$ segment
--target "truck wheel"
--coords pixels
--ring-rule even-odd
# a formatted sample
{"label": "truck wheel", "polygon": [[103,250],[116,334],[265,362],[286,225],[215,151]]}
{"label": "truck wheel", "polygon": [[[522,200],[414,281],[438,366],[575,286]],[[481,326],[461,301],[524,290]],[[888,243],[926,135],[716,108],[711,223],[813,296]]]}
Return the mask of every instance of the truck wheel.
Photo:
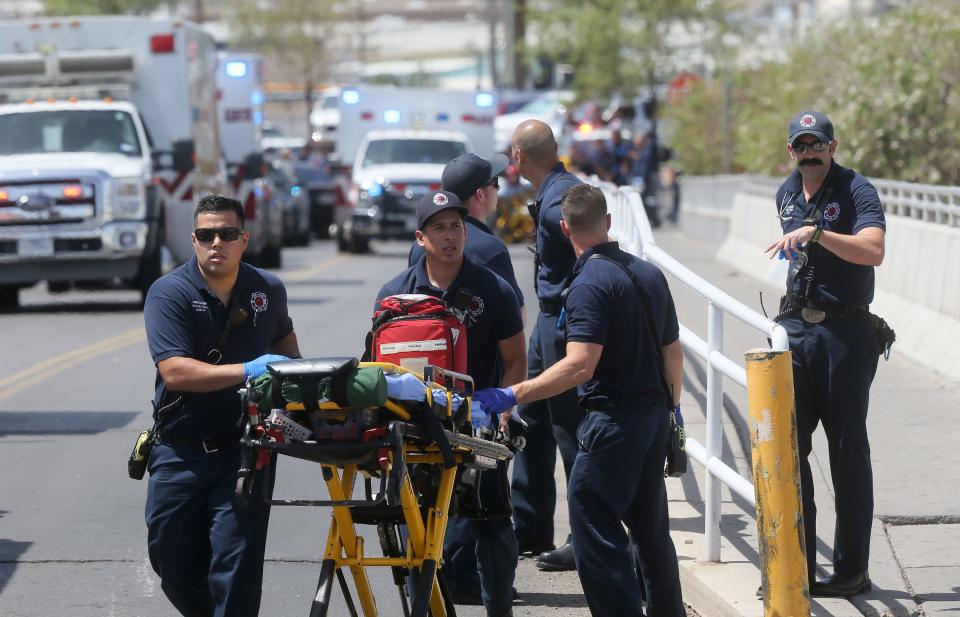
{"label": "truck wheel", "polygon": [[19,306],[19,288],[14,285],[0,285],[0,312],[11,312],[16,310]]}
{"label": "truck wheel", "polygon": [[315,235],[319,239],[330,239],[330,227],[333,220],[333,213],[328,209],[314,210],[311,222],[311,226]]}
{"label": "truck wheel", "polygon": [[268,244],[263,250],[260,256],[260,267],[271,269],[277,269],[281,267],[282,263],[282,254],[280,248]]}
{"label": "truck wheel", "polygon": [[369,252],[369,239],[364,237],[354,236],[350,239],[349,246],[349,252],[355,254],[361,254]]}
{"label": "truck wheel", "polygon": [[150,287],[162,274],[162,256],[160,247],[158,245],[151,253],[143,257],[140,264],[140,268],[136,280],[136,288],[141,292],[141,302],[145,302],[148,291]]}
{"label": "truck wheel", "polygon": [[349,243],[345,237],[341,226],[337,226],[335,234],[337,243],[338,250],[341,252],[348,252],[350,248]]}

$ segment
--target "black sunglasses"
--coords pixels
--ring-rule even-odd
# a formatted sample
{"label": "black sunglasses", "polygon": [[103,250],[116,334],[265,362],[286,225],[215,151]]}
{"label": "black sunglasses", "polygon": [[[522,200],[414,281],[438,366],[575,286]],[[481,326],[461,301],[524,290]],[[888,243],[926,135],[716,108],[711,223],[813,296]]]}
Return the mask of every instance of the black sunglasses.
{"label": "black sunglasses", "polygon": [[494,177],[491,182],[488,183],[488,186],[491,186],[498,190],[500,187],[499,183],[499,179],[498,177]]}
{"label": "black sunglasses", "polygon": [[206,243],[214,242],[215,237],[219,236],[223,242],[231,242],[239,239],[243,232],[242,228],[234,227],[224,227],[220,228],[197,228],[194,232],[195,236],[199,242]]}
{"label": "black sunglasses", "polygon": [[811,143],[795,142],[792,146],[793,151],[799,154],[805,154],[811,150],[818,153],[825,151],[829,148],[830,142],[823,142],[818,140]]}

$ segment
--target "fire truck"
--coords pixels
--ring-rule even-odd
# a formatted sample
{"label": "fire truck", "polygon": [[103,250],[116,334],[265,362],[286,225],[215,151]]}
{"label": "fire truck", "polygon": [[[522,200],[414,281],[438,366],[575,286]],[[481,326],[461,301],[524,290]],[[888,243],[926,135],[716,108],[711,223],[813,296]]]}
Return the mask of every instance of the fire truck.
{"label": "fire truck", "polygon": [[144,293],[161,272],[165,247],[177,263],[191,258],[192,210],[199,195],[226,190],[218,129],[215,90],[216,51],[212,37],[193,23],[126,16],[0,21],[0,157],[0,308],[16,308],[19,290],[45,279],[51,291],[65,290],[72,282],[122,282]]}

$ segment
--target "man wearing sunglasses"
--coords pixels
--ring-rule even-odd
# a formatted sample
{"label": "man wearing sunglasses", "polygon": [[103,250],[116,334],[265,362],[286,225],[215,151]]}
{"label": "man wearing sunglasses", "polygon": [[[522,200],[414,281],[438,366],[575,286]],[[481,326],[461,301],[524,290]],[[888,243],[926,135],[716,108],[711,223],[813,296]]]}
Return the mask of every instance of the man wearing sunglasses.
{"label": "man wearing sunglasses", "polygon": [[[463,256],[474,263],[485,267],[497,274],[511,287],[519,303],[522,321],[524,299],[515,275],[510,255],[506,245],[483,221],[497,209],[499,178],[509,163],[509,158],[499,153],[487,160],[472,152],[459,156],[447,163],[441,175],[442,189],[456,195],[467,210],[464,222],[466,236]],[[463,518],[449,519],[444,541],[445,564],[442,572],[453,599],[456,604],[479,605],[483,603],[475,548],[477,540],[471,521]],[[419,242],[414,242],[409,255],[409,266],[414,266],[425,253]]]}
{"label": "man wearing sunglasses", "polygon": [[[211,195],[201,198],[195,210],[193,240],[195,258],[154,282],[147,295],[144,312],[149,349],[157,369],[154,405],[159,411],[159,441],[153,449],[147,466],[150,473],[145,511],[150,561],[170,602],[183,616],[257,616],[259,608],[269,505],[259,498],[245,508],[234,507],[233,496],[240,460],[238,416],[240,408],[239,385],[264,373],[268,362],[299,356],[298,341],[288,314],[286,290],[277,276],[240,262],[248,241],[241,203],[223,196]],[[261,473],[256,480],[267,482],[266,475]]]}
{"label": "man wearing sunglasses", "polygon": [[[807,564],[812,596],[851,596],[871,590],[868,568],[873,509],[872,473],[866,424],[869,392],[878,362],[878,346],[867,308],[874,295],[874,268],[883,262],[885,243],[885,219],[877,191],[862,175],[835,162],[837,143],[831,121],[821,112],[809,111],[798,113],[789,124],[787,152],[798,168],[780,187],[776,196],[783,236],[765,249],[770,258],[777,256],[791,261],[786,292],[776,320],[787,330],[792,354]],[[816,582],[816,514],[812,474],[808,458],[812,450],[812,434],[821,422],[827,437],[836,511],[832,575]]]}

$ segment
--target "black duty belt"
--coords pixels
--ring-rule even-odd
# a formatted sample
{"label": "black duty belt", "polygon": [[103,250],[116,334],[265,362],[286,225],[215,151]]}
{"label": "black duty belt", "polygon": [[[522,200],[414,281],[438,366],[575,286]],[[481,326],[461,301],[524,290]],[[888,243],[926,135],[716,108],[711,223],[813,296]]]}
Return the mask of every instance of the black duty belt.
{"label": "black duty belt", "polygon": [[559,300],[549,300],[541,299],[539,302],[539,307],[541,312],[553,315],[558,315],[561,311],[563,307],[563,302]]}
{"label": "black duty belt", "polygon": [[227,436],[215,437],[199,440],[166,436],[162,436],[160,442],[167,445],[186,446],[202,449],[205,453],[212,454],[228,447],[231,447],[239,444],[240,436]]}
{"label": "black duty belt", "polygon": [[850,318],[868,312],[869,305],[819,305],[808,302],[800,304],[788,301],[778,317],[781,319],[798,315],[805,321],[809,323],[819,323],[827,319]]}

